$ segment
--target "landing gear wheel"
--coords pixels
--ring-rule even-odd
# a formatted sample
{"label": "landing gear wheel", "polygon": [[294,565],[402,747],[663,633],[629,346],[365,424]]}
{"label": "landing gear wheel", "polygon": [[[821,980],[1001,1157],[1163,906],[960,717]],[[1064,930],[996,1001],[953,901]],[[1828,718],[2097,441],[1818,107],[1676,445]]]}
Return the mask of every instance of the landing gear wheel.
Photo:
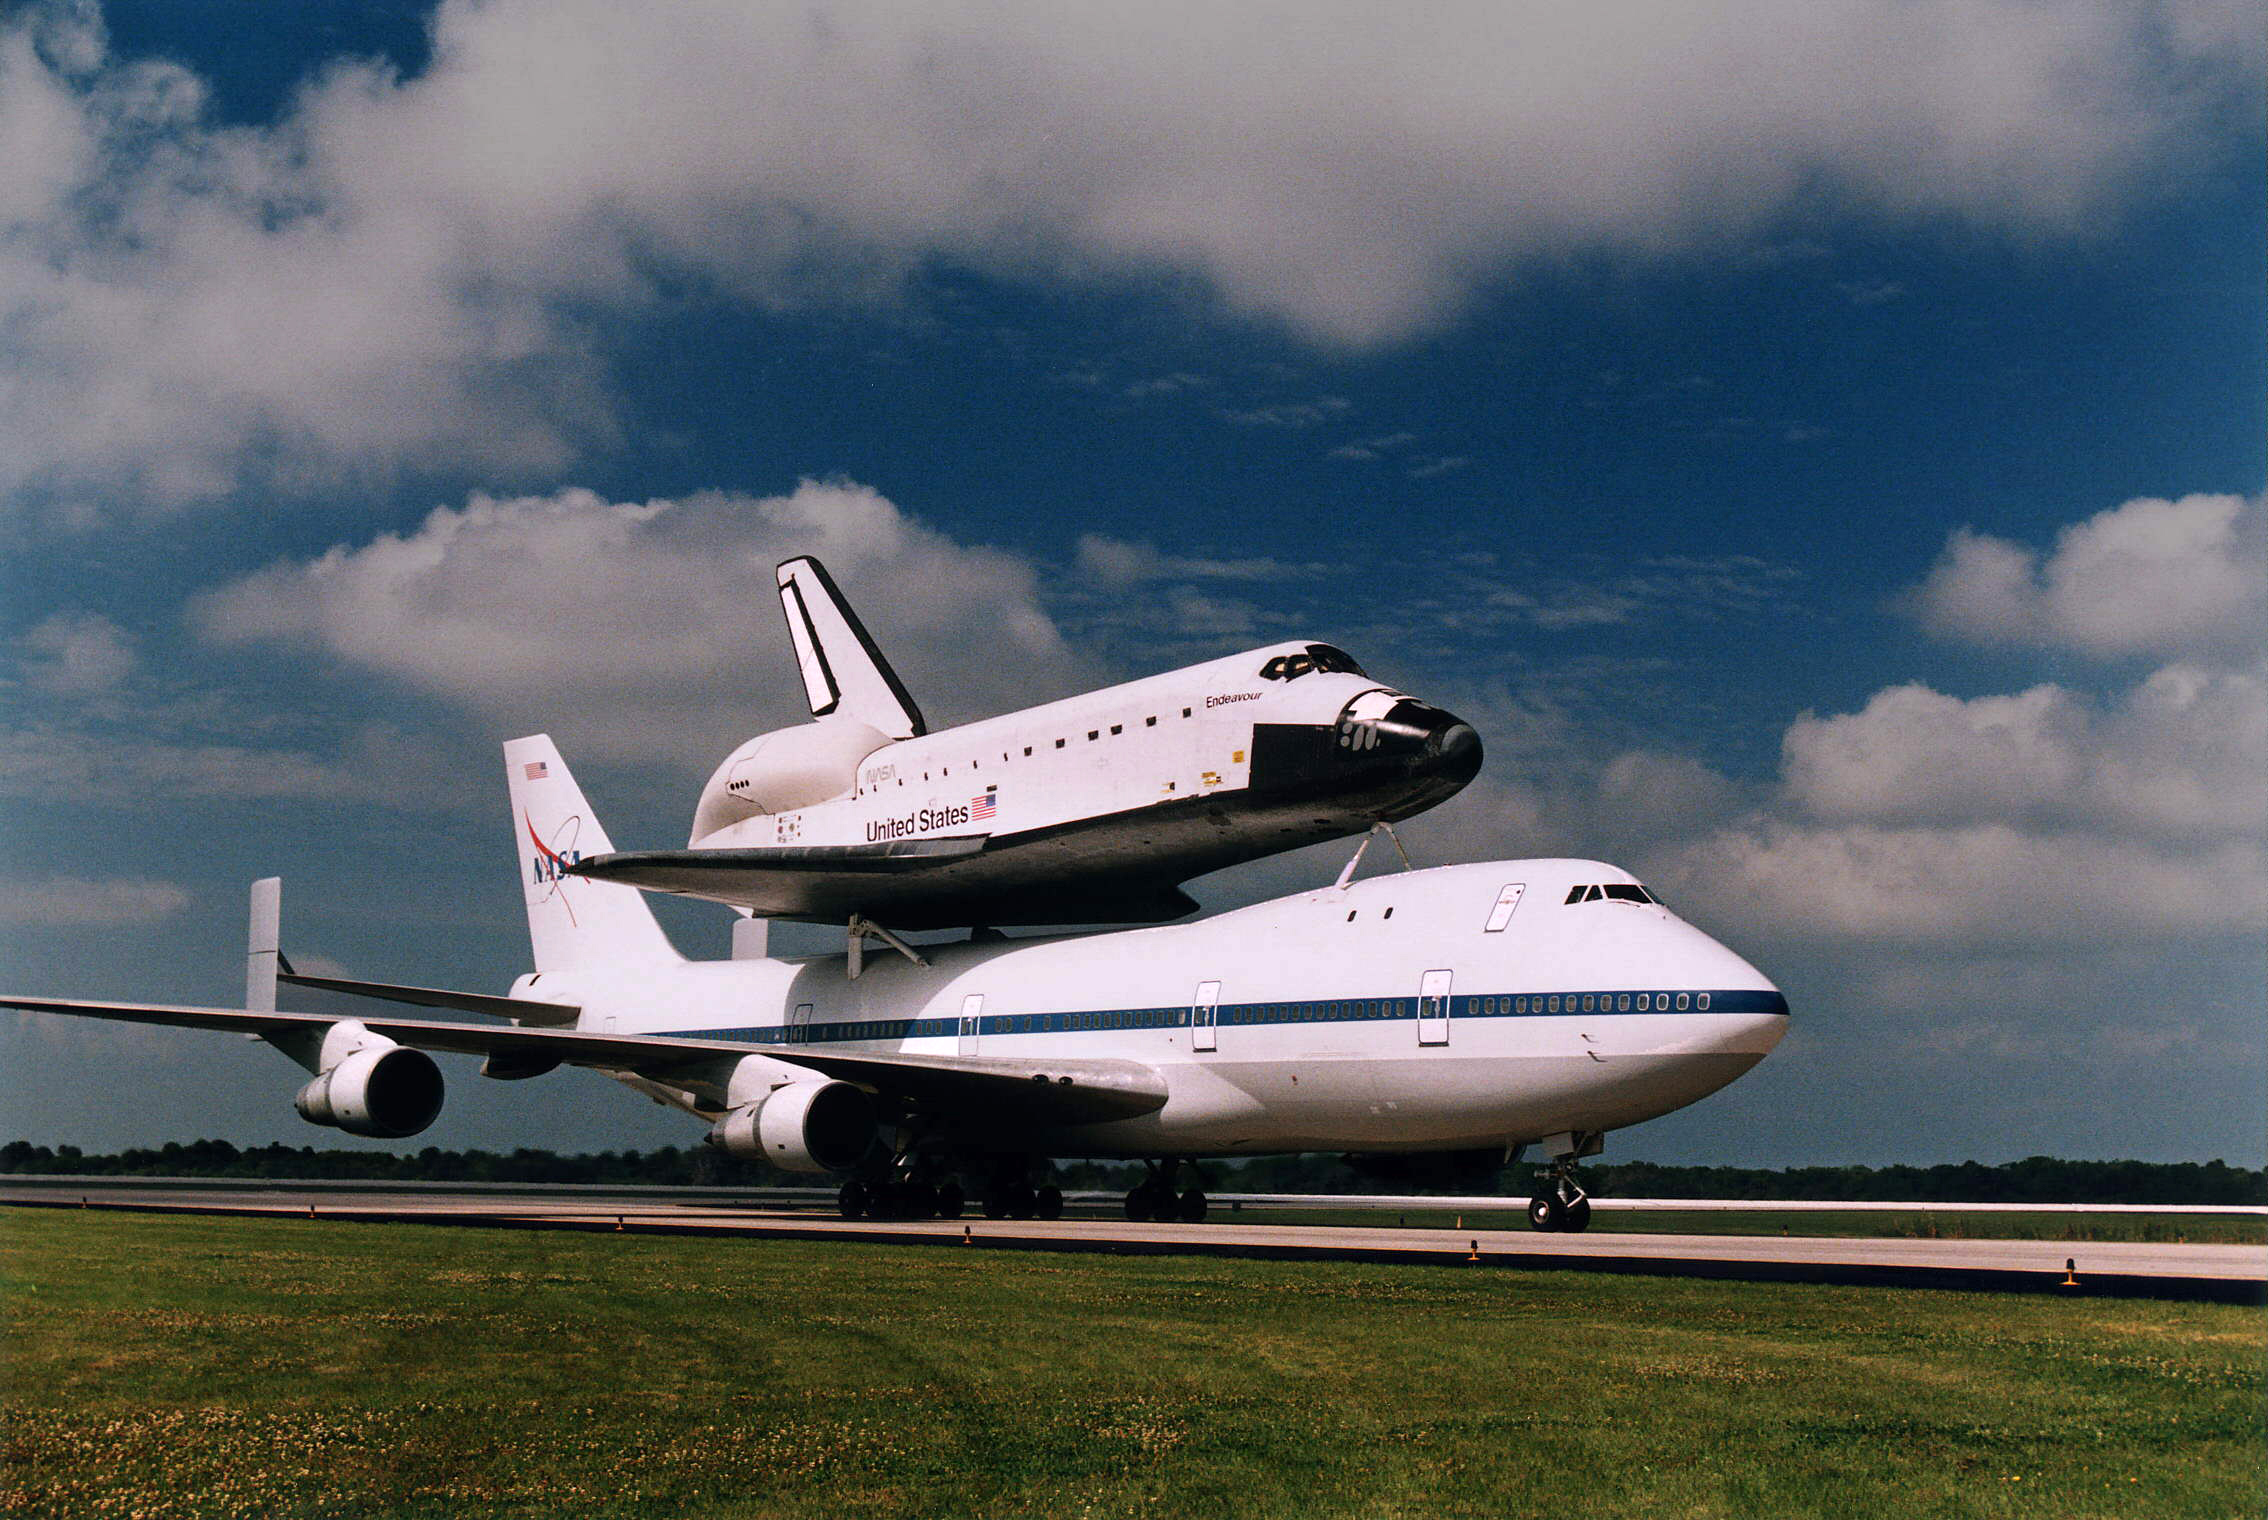
{"label": "landing gear wheel", "polygon": [[1006,1189],[1007,1212],[1012,1219],[1027,1219],[1033,1216],[1034,1205],[1034,1192],[1027,1184],[1017,1183]]}
{"label": "landing gear wheel", "polygon": [[1528,1219],[1534,1229],[1541,1232],[1557,1232],[1566,1228],[1567,1208],[1555,1193],[1541,1193],[1532,1198],[1528,1206]]}
{"label": "landing gear wheel", "polygon": [[1139,1186],[1126,1193],[1123,1206],[1126,1219],[1133,1222],[1147,1222],[1151,1216],[1151,1196],[1146,1186]]}
{"label": "landing gear wheel", "polygon": [[1587,1196],[1579,1195],[1565,1205],[1562,1230],[1571,1233],[1584,1231],[1591,1219],[1591,1203]]}
{"label": "landing gear wheel", "polygon": [[999,1220],[1008,1217],[1010,1204],[1005,1188],[995,1187],[987,1190],[982,1200],[982,1209],[986,1219]]}
{"label": "landing gear wheel", "polygon": [[912,1219],[924,1219],[935,1217],[938,1212],[937,1188],[932,1184],[923,1182],[914,1182],[905,1185],[905,1216]]}
{"label": "landing gear wheel", "polygon": [[1182,1222],[1192,1224],[1204,1222],[1209,1203],[1202,1189],[1192,1188],[1182,1193],[1178,1201],[1178,1217]]}
{"label": "landing gear wheel", "polygon": [[1055,1220],[1061,1217],[1063,1209],[1063,1196],[1060,1188],[1050,1185],[1037,1189],[1033,1196],[1033,1213],[1039,1220]]}
{"label": "landing gear wheel", "polygon": [[947,1220],[961,1218],[966,1205],[965,1196],[961,1185],[956,1181],[949,1180],[936,1187],[936,1216]]}
{"label": "landing gear wheel", "polygon": [[840,1216],[847,1220],[855,1220],[867,1216],[871,1206],[871,1200],[867,1186],[855,1179],[844,1184],[838,1191],[837,1205]]}

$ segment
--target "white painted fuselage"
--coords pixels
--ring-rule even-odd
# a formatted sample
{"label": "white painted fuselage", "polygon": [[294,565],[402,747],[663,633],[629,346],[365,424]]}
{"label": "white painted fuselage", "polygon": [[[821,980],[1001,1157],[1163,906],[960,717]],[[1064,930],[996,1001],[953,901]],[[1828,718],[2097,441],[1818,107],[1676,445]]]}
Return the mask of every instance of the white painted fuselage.
{"label": "white painted fuselage", "polygon": [[[590,963],[522,980],[518,994],[580,1004],[588,1031],[747,1041],[792,1062],[800,1049],[968,1058],[1122,1060],[1155,1070],[1167,1087],[1165,1105],[1143,1116],[1035,1132],[1027,1122],[990,1128],[982,1114],[954,1113],[926,1135],[930,1144],[1064,1156],[1202,1156],[1314,1150],[1435,1152],[1618,1129],[1680,1108],[1724,1086],[1767,1054],[1786,1031],[1786,1001],[1754,966],[1655,902],[1631,899],[1629,874],[1598,862],[1539,858],[1392,874],[1267,902],[1192,923],[1103,934],[925,946],[926,967],[893,955],[870,956],[855,980],[841,956],[610,968]],[[704,1119],[723,1112],[719,1094],[680,1088],[668,1096]],[[1567,899],[1594,884],[1625,888],[1624,898]]]}

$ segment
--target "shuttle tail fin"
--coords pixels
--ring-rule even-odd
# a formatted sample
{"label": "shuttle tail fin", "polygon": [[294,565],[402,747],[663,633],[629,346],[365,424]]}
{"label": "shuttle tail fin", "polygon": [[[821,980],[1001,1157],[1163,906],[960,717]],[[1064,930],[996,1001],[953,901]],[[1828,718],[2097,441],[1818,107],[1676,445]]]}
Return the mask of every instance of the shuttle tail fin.
{"label": "shuttle tail fin", "polygon": [[613,846],[549,736],[540,734],[508,741],[504,747],[509,792],[535,969],[544,972],[596,961],[628,962],[680,960],[637,888],[570,875],[567,868],[584,858],[613,851]]}
{"label": "shuttle tail fin", "polygon": [[815,717],[842,712],[897,740],[925,734],[927,725],[913,699],[878,649],[820,561],[807,555],[783,562],[776,568],[779,591],[811,712]]}

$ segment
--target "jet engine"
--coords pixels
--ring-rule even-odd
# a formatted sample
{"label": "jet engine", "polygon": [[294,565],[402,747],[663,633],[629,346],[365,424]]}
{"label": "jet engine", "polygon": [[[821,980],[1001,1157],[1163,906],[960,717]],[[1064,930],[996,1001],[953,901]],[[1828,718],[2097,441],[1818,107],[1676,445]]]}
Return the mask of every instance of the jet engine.
{"label": "jet engine", "polygon": [[711,1129],[707,1142],[734,1156],[764,1160],[785,1171],[812,1174],[846,1171],[863,1159],[876,1141],[878,1128],[874,1104],[865,1090],[844,1081],[797,1081],[774,1089],[758,1101],[733,1109]]}
{"label": "jet engine", "polygon": [[846,795],[856,789],[860,762],[892,742],[886,735],[858,720],[840,715],[755,737],[734,750],[707,781],[697,805],[690,843],[697,844],[720,830],[753,817],[797,809]]}
{"label": "jet engine", "polygon": [[303,1119],[362,1137],[392,1139],[416,1135],[431,1125],[442,1107],[444,1083],[436,1063],[425,1052],[387,1042],[368,1044],[314,1077],[295,1097],[294,1106]]}

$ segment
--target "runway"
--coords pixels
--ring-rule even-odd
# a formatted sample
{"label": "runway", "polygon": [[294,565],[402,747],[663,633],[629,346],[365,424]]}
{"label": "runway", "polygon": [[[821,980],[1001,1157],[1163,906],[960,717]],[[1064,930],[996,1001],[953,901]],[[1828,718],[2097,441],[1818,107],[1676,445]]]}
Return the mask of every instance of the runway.
{"label": "runway", "polygon": [[1096,1216],[1057,1220],[846,1221],[793,1194],[672,1189],[354,1184],[61,1178],[0,1184],[0,1204],[502,1228],[808,1240],[975,1249],[1401,1262],[1500,1269],[1571,1270],[1732,1279],[2188,1299],[2246,1303],[2268,1302],[2268,1245],[1620,1234],[1598,1224],[1582,1235],[1539,1234],[1525,1228],[1456,1230],[1269,1223],[1264,1209],[1225,1213],[1201,1225],[1139,1223]]}

